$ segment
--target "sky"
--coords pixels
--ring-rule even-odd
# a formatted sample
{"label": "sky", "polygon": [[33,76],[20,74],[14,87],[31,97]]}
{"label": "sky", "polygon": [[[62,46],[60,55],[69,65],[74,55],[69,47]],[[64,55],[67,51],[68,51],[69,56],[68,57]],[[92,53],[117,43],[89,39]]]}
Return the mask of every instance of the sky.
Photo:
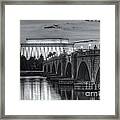
{"label": "sky", "polygon": [[[100,39],[100,21],[98,20],[21,20],[20,23],[20,37],[21,43],[25,43],[26,42],[26,38],[65,38],[69,39],[69,42],[83,41],[86,40],[96,40],[96,41],[91,43],[92,45],[97,44],[99,43]],[[84,45],[85,46],[89,44],[88,43],[79,43]],[[47,40],[49,42],[50,40],[51,39]]]}

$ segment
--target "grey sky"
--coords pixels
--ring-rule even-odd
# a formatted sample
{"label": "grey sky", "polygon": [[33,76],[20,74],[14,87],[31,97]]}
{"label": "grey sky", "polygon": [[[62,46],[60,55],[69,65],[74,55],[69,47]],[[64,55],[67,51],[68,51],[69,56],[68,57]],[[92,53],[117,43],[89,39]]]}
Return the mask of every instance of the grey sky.
{"label": "grey sky", "polygon": [[97,40],[98,43],[100,39],[100,22],[96,21],[77,20],[21,20],[20,23],[20,37],[21,43],[22,43],[26,42],[26,38],[58,38],[56,37],[64,38],[68,38],[70,42],[72,42],[82,40]]}

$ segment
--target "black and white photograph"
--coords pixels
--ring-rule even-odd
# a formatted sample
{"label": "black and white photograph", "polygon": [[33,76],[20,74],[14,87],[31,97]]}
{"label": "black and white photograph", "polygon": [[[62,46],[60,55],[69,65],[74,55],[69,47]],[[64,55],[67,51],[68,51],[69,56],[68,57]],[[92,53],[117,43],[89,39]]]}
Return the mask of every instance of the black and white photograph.
{"label": "black and white photograph", "polygon": [[100,100],[100,20],[20,20],[20,99],[23,100]]}

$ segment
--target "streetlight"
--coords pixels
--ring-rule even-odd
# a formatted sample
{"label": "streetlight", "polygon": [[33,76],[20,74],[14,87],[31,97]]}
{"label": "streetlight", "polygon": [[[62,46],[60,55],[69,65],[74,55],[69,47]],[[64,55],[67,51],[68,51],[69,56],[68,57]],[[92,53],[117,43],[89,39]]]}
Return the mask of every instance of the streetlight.
{"label": "streetlight", "polygon": [[83,46],[81,46],[81,49],[83,49]]}
{"label": "streetlight", "polygon": [[90,50],[91,44],[88,45],[88,46]]}

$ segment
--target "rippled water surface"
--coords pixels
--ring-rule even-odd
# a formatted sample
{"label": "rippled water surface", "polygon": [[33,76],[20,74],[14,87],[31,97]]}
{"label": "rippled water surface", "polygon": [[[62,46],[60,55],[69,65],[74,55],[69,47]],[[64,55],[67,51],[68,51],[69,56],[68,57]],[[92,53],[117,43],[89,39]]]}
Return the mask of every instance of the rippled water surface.
{"label": "rippled water surface", "polygon": [[52,87],[52,85],[51,85],[47,82],[45,77],[41,77],[37,76],[39,77],[35,76],[35,77],[33,76],[31,77],[21,77],[21,99],[24,100],[59,100],[61,99],[60,95],[56,93],[54,89]]}

